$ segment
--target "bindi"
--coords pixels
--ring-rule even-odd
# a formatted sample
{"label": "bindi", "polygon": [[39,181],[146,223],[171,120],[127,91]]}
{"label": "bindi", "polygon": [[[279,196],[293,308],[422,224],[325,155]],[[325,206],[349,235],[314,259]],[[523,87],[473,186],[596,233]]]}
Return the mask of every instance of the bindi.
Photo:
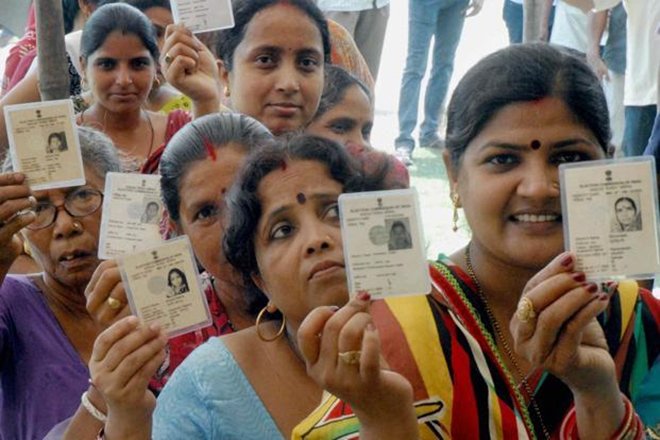
{"label": "bindi", "polygon": [[296,197],[296,199],[298,202],[298,203],[302,205],[306,203],[306,196],[302,193],[298,193]]}
{"label": "bindi", "polygon": [[537,150],[541,148],[541,143],[540,141],[535,139],[536,140],[532,140],[531,144],[530,142],[530,146],[533,150]]}

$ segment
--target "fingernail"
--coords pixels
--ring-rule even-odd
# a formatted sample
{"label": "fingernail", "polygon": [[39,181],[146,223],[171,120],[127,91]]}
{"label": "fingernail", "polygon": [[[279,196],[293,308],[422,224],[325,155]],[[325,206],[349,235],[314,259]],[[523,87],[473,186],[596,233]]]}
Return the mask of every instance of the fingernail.
{"label": "fingernail", "polygon": [[365,291],[361,291],[357,294],[357,298],[362,301],[366,301],[364,302],[370,301],[371,297],[369,293]]}
{"label": "fingernail", "polygon": [[617,291],[618,287],[618,282],[610,282],[609,284],[608,282],[607,292],[610,297],[612,295]]}
{"label": "fingernail", "polygon": [[566,255],[560,262],[560,264],[565,267],[569,267],[573,262],[574,260],[573,255]]}
{"label": "fingernail", "polygon": [[610,296],[611,295],[606,294],[602,294],[598,296],[598,299],[601,301],[605,301],[609,300]]}
{"label": "fingernail", "polygon": [[373,324],[373,323],[368,323],[366,327],[366,331],[373,332],[377,330]]}
{"label": "fingernail", "polygon": [[333,306],[329,306],[330,311],[332,311],[334,313],[338,311],[339,309],[339,307],[335,305],[331,305]]}
{"label": "fingernail", "polygon": [[590,283],[586,285],[585,288],[589,293],[595,293],[598,291],[598,287],[597,285],[593,283]]}
{"label": "fingernail", "polygon": [[574,280],[575,281],[581,283],[585,281],[586,280],[586,276],[585,273],[581,272],[577,272],[572,275],[572,277]]}
{"label": "fingernail", "polygon": [[153,323],[149,325],[149,329],[155,332],[159,332],[161,328],[161,326],[160,325],[156,323]]}
{"label": "fingernail", "polygon": [[32,195],[31,195],[27,197],[30,204],[33,208],[36,207],[37,203],[37,202],[36,198]]}

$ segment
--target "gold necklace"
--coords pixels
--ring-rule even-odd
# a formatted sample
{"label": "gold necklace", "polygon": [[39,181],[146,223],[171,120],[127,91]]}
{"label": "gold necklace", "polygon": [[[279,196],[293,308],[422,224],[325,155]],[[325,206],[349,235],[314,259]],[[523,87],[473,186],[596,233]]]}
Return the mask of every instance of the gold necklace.
{"label": "gold necklace", "polygon": [[504,335],[498,322],[489,306],[487,299],[473,269],[470,253],[471,241],[465,248],[464,256],[468,274],[477,289],[477,293],[483,304],[490,322],[495,332],[495,339],[500,342],[506,354],[514,368],[515,372],[524,388],[525,392],[529,397],[533,409],[540,423],[545,438],[550,440],[550,434],[543,420],[540,410],[527,380],[514,356],[513,352],[510,347]]}

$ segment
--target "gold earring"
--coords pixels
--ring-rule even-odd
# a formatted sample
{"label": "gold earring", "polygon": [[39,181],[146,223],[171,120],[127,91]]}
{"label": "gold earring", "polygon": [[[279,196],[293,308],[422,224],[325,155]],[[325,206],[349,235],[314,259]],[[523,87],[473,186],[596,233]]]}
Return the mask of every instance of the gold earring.
{"label": "gold earring", "polygon": [[230,90],[228,86],[225,86],[224,89],[224,93],[225,97],[230,97]]}
{"label": "gold earring", "polygon": [[453,192],[451,196],[451,198],[453,205],[452,231],[457,232],[458,228],[458,224],[459,218],[458,210],[460,203],[460,198],[458,194],[459,193]]}
{"label": "gold earring", "polygon": [[152,85],[152,89],[156,89],[160,88],[161,84],[161,82],[157,75],[156,77],[155,75]]}
{"label": "gold earring", "polygon": [[265,313],[267,312],[270,314],[274,313],[275,309],[274,311],[269,310],[270,304],[269,304],[260,311],[258,315],[255,323],[257,335],[262,341],[267,342],[271,342],[276,340],[283,335],[286,325],[286,318],[282,314],[282,322],[280,327],[277,333],[272,337],[267,337],[262,334],[260,327],[261,321]]}

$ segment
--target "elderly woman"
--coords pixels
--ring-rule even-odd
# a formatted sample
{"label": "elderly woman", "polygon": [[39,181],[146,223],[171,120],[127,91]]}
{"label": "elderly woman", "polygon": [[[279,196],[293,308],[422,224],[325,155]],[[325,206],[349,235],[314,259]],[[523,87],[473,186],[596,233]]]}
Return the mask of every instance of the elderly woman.
{"label": "elderly woman", "polygon": [[[110,139],[92,129],[80,128],[79,135],[87,184],[77,187],[31,191],[22,173],[10,173],[9,160],[0,179],[0,341],[1,376],[0,430],[3,438],[20,440],[42,438],[54,424],[71,415],[80,402],[80,396],[86,388],[89,375],[87,367],[95,338],[101,329],[86,310],[85,288],[98,264],[97,251],[105,175],[120,170],[119,160]],[[7,275],[8,269],[21,250],[19,232],[23,236],[33,256],[43,269],[41,273],[17,276]]]}
{"label": "elderly woman", "polygon": [[[319,305],[344,305],[349,300],[345,282],[337,213],[337,196],[344,191],[382,188],[382,178],[365,179],[339,145],[320,138],[302,137],[283,144],[265,148],[255,153],[230,198],[231,221],[226,232],[226,253],[230,262],[245,273],[256,270],[255,261],[246,262],[245,255],[253,254],[253,246],[269,246],[269,261],[279,260],[280,269],[299,267],[302,273],[292,277],[290,287],[305,277],[313,291],[306,292],[296,286],[295,291],[284,292],[281,286],[265,286],[268,281],[246,276],[244,281],[252,286],[253,302],[264,303],[256,326],[219,338],[214,338],[191,354],[176,371],[159,397],[153,422],[153,439],[171,438],[174,431],[181,437],[264,439],[288,437],[293,427],[321,401],[322,390],[307,376],[304,363],[296,343],[297,328],[310,310]],[[106,439],[123,438],[149,438],[150,418],[139,419],[128,414],[145,415],[144,391],[130,399],[118,398],[113,384],[126,382],[121,373],[110,372],[106,365],[115,359],[136,360],[125,321],[120,321],[101,335],[96,344],[94,361],[90,365],[95,383],[99,383],[108,403],[109,417],[105,432]],[[381,414],[397,424],[378,431],[370,431],[369,420],[365,419],[364,438],[407,438],[416,431],[409,386],[401,376],[380,370],[378,366],[378,336],[373,332],[366,339],[370,347],[370,368],[364,376],[351,375],[350,380],[364,392],[357,395],[371,397],[352,402],[356,411],[377,407]],[[336,315],[344,322],[356,320],[358,328],[365,324],[368,295],[362,295]],[[252,235],[253,229],[260,220],[253,212],[262,212],[264,216],[276,215],[281,225],[277,231]],[[287,250],[284,244],[299,228],[304,231],[296,240],[295,249]],[[332,246],[320,243],[328,233],[332,238]],[[123,414],[110,423],[110,414]],[[316,253],[309,250],[319,246]]]}
{"label": "elderly woman", "polygon": [[[157,395],[183,360],[198,346],[211,337],[227,334],[253,325],[261,303],[252,303],[245,299],[243,282],[226,261],[221,247],[224,231],[222,224],[226,194],[249,153],[272,142],[272,136],[264,126],[251,118],[241,114],[221,113],[198,118],[177,133],[164,151],[161,163],[161,190],[166,208],[164,225],[164,239],[185,233],[189,238],[197,260],[204,269],[202,276],[203,286],[214,323],[209,327],[176,337],[168,341],[166,359],[156,372],[146,376],[151,391]],[[88,289],[88,310],[103,326],[108,326],[131,313],[115,260],[108,260],[100,265]],[[49,439],[93,439],[103,426],[102,417],[96,418],[82,405],[73,419],[53,430]],[[90,385],[88,391],[91,404],[102,414],[107,411],[104,400],[95,386]],[[109,299],[120,306],[116,308],[109,307]],[[148,339],[144,348],[150,344]]]}

